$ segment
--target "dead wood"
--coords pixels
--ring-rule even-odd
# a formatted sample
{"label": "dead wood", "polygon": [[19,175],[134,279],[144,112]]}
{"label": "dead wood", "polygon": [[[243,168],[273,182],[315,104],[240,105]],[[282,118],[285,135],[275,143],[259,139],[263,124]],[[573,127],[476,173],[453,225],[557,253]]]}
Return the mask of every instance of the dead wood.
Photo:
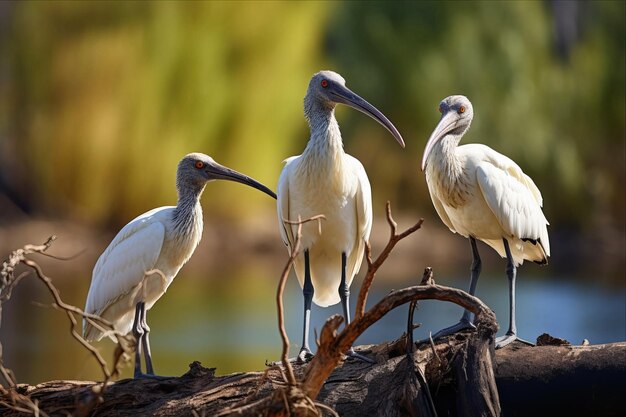
{"label": "dead wood", "polygon": [[[495,352],[495,372],[503,416],[620,416],[624,414],[623,391],[626,378],[626,342],[603,345],[581,346],[529,346],[515,343]],[[181,377],[163,381],[126,379],[109,384],[103,400],[90,415],[95,416],[147,415],[162,416],[199,415],[214,416],[249,397],[265,398],[284,384],[278,369],[271,369],[265,377],[263,372],[215,376],[215,369],[206,369],[196,362],[190,365],[190,371]],[[406,381],[406,336],[394,342],[358,348],[371,350],[377,359],[375,365],[354,361],[343,362],[323,384],[317,399],[344,417],[369,416],[410,416],[399,390]],[[462,333],[439,341],[434,346],[440,360],[435,359],[432,347],[427,343],[419,344],[413,354],[413,362],[424,367],[438,416],[463,415],[457,410],[458,382],[451,364],[464,348],[470,334]],[[94,394],[101,384],[95,382],[51,381],[34,386],[18,385],[18,392],[31,398],[50,415],[72,415]],[[0,416],[22,416],[26,414],[0,407]],[[307,365],[293,365],[296,377],[301,378]]]}

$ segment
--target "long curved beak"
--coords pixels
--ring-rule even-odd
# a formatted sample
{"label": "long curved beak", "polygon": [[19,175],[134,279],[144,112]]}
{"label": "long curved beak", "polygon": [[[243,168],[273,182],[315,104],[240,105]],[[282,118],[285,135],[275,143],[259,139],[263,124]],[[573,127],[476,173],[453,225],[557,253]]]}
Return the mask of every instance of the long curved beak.
{"label": "long curved beak", "polygon": [[237,182],[244,184],[257,189],[267,194],[275,199],[277,198],[276,194],[272,190],[255,180],[234,170],[214,162],[211,164],[207,164],[205,169],[208,175],[213,179],[226,180]]}
{"label": "long curved beak", "polygon": [[391,122],[379,110],[355,93],[346,87],[335,84],[329,93],[332,97],[333,101],[347,105],[371,117],[385,127],[394,137],[400,145],[404,148],[405,146],[404,140],[399,132]]}
{"label": "long curved beak", "polygon": [[428,156],[429,156],[436,143],[444,137],[448,133],[456,127],[458,122],[458,118],[455,112],[448,112],[442,116],[440,121],[430,136],[425,148],[423,155],[421,167],[422,171],[426,168]]}

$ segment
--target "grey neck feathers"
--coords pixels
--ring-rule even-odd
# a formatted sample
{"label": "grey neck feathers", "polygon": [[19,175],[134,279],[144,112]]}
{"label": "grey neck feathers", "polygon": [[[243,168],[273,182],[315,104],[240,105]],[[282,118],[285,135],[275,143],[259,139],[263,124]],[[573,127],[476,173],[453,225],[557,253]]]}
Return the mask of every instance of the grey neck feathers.
{"label": "grey neck feathers", "polygon": [[305,116],[308,122],[310,129],[310,139],[304,152],[302,157],[312,157],[314,158],[324,156],[322,159],[332,161],[333,158],[328,158],[328,156],[339,156],[343,154],[343,144],[338,124],[334,114],[334,105],[331,106],[318,100],[307,99],[305,97]]}
{"label": "grey neck feathers", "polygon": [[432,151],[429,163],[434,169],[442,174],[442,181],[453,183],[462,175],[462,165],[456,153],[456,149],[460,140],[460,135],[449,134],[442,138]]}
{"label": "grey neck feathers", "polygon": [[192,185],[187,188],[178,187],[178,202],[172,216],[174,228],[179,232],[177,235],[182,236],[187,236],[191,234],[200,222],[200,226],[201,228],[202,215],[202,211],[200,203],[200,197],[204,189],[204,185],[200,186]]}
{"label": "grey neck feathers", "polygon": [[430,160],[427,175],[427,179],[429,183],[437,184],[437,192],[438,196],[446,205],[456,208],[464,205],[470,196],[471,189],[471,185],[468,181],[469,177],[463,173],[463,162],[459,158],[456,151],[460,136],[450,134],[441,139],[433,151]]}
{"label": "grey neck feathers", "polygon": [[435,154],[431,159],[440,166],[440,170],[447,175],[447,177],[454,181],[462,174],[462,165],[457,156],[456,150],[462,138],[469,128],[472,120],[470,119],[460,123],[456,128],[451,131],[444,137],[440,141],[433,153]]}

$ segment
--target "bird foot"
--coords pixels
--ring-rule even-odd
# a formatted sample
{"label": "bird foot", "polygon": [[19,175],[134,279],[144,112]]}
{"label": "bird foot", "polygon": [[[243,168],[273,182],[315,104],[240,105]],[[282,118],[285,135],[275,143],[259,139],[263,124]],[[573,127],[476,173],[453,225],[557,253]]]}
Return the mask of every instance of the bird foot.
{"label": "bird foot", "polygon": [[162,376],[158,375],[139,372],[135,372],[134,375],[134,379],[148,379],[159,380],[159,381],[171,379],[176,377],[168,376]]}
{"label": "bird foot", "polygon": [[458,323],[449,327],[443,329],[439,331],[434,335],[432,337],[433,340],[439,338],[453,334],[463,330],[475,330],[476,326],[470,321],[465,319],[461,319]]}
{"label": "bird foot", "polygon": [[349,359],[362,361],[367,363],[374,364],[377,362],[370,358],[369,358],[354,351],[355,350],[351,347],[349,351],[346,354],[347,358]]}
{"label": "bird foot", "polygon": [[313,358],[314,356],[310,349],[302,347],[298,355],[295,359],[295,363],[302,364],[310,362]]}
{"label": "bird foot", "polygon": [[[294,364],[305,364],[311,361],[314,356],[310,349],[302,348],[297,356],[293,358],[288,358],[288,362]],[[284,363],[281,361],[276,361],[270,362],[266,361],[266,366],[280,366]]]}
{"label": "bird foot", "polygon": [[534,344],[530,342],[517,337],[517,335],[513,333],[507,333],[506,335],[496,338],[495,345],[495,349],[500,349],[506,346],[515,341],[518,341],[524,344],[531,346],[535,346]]}

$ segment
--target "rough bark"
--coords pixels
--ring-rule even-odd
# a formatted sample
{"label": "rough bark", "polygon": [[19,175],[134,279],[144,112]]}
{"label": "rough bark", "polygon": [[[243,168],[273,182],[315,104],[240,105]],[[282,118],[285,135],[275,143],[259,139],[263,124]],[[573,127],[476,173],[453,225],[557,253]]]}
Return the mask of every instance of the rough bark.
{"label": "rough bark", "polygon": [[[603,345],[587,346],[527,346],[516,343],[495,352],[494,372],[503,416],[613,416],[624,415],[624,382],[626,378],[626,342]],[[439,416],[472,415],[463,396],[466,388],[456,365],[462,356],[471,358],[472,340],[477,334],[460,334],[432,345],[421,343],[412,354],[412,362],[407,359],[405,337],[391,343],[357,348],[378,360],[374,365],[352,360],[344,362],[336,368],[324,384],[317,399],[335,410],[340,416],[403,416],[420,415],[407,399],[407,389],[411,392],[421,389],[415,369],[423,368]],[[284,387],[283,379],[277,367],[264,372],[215,376],[214,369],[204,368],[197,362],[190,365],[190,371],[181,377],[164,380],[122,380],[110,384],[101,403],[93,410],[85,410],[93,395],[94,382],[52,381],[34,386],[18,385],[17,391],[37,401],[41,410],[50,415],[83,415],[104,416],[135,415],[171,416],[188,415],[227,415],[233,406],[248,404],[242,411],[253,410],[257,399],[269,398],[276,387]],[[0,405],[0,414],[4,416],[26,415]],[[307,365],[294,365],[295,377],[302,378]],[[484,353],[477,351],[476,358],[482,358]],[[481,394],[488,396],[494,394],[487,391]]]}

